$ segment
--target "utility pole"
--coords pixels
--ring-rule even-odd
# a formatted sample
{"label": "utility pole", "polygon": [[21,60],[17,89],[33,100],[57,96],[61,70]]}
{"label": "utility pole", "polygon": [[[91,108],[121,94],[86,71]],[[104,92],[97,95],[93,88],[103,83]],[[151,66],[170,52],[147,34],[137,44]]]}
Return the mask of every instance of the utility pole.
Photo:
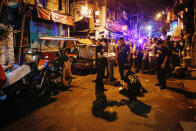
{"label": "utility pole", "polygon": [[21,35],[20,39],[19,50],[18,59],[18,63],[21,64],[21,57],[22,47],[23,39],[24,29],[26,17],[26,11],[27,13],[26,6],[28,5],[25,4],[24,8],[23,12],[24,11],[22,16],[21,27],[20,32],[21,30]]}
{"label": "utility pole", "polygon": [[[58,33],[60,37],[62,34],[62,24],[60,22],[58,25],[58,30],[59,28]],[[57,1],[59,2],[58,5],[59,3],[58,7],[59,5],[58,10],[58,11],[62,11],[62,0]]]}
{"label": "utility pole", "polygon": [[[70,0],[66,0],[66,13],[69,17],[70,13]],[[67,29],[67,37],[70,37],[70,26],[68,26]]]}
{"label": "utility pole", "polygon": [[196,67],[196,1],[194,1],[194,30],[193,41],[192,54],[193,57],[192,64],[193,67]]}

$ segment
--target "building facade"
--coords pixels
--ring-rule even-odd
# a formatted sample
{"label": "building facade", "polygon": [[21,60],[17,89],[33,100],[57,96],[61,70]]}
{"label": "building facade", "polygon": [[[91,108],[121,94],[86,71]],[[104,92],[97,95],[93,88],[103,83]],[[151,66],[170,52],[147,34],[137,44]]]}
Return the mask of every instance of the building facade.
{"label": "building facade", "polygon": [[[71,13],[74,19],[75,24],[76,28],[75,31],[78,32],[85,32],[92,38],[93,38],[97,39],[102,37],[103,36],[107,37],[111,37],[110,32],[116,32],[118,31],[122,33],[122,25],[126,25],[126,19],[128,22],[127,14],[125,10],[124,9],[125,7],[121,1],[111,0],[95,0],[97,1],[91,0],[74,0],[71,5]],[[123,30],[127,30],[127,26],[124,26]],[[79,24],[84,26],[82,27],[77,24],[78,22]],[[86,28],[82,28],[85,26],[86,26]]]}

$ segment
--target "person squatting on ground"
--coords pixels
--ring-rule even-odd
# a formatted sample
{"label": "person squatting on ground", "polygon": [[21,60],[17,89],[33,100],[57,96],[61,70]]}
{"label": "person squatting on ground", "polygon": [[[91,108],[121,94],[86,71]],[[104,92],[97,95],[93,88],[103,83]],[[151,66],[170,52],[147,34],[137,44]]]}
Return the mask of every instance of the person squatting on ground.
{"label": "person squatting on ground", "polygon": [[64,62],[63,67],[63,76],[62,77],[63,85],[67,87],[69,86],[72,80],[72,79],[71,64],[68,57],[64,55],[64,56],[61,57],[61,61],[63,61]]}
{"label": "person squatting on ground", "polygon": [[131,100],[129,101],[137,101],[137,96],[141,94],[142,92],[143,87],[142,86],[139,80],[139,79],[135,73],[131,71],[131,69],[129,65],[124,65],[124,80],[125,84],[124,85],[124,89],[120,90],[120,93],[126,96]]}
{"label": "person squatting on ground", "polygon": [[156,84],[156,86],[160,86],[161,89],[165,89],[166,88],[166,84],[167,72],[169,68],[169,55],[167,47],[164,46],[164,41],[160,40],[158,40],[157,44],[158,48],[157,53],[157,74],[158,82],[160,83]]}
{"label": "person squatting on ground", "polygon": [[128,57],[130,57],[130,49],[129,45],[126,45],[123,37],[121,37],[119,43],[118,47],[117,48],[117,58],[119,69],[119,71],[121,79],[121,83],[123,86],[124,82],[124,70],[123,68],[125,64],[129,63],[128,61]]}

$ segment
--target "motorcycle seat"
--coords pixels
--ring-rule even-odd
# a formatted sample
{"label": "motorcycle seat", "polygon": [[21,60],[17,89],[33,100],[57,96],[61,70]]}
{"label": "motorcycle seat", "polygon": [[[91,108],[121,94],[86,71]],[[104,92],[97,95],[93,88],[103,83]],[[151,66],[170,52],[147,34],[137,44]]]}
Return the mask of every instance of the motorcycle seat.
{"label": "motorcycle seat", "polygon": [[10,72],[6,73],[7,80],[3,87],[4,88],[9,86],[15,83],[23,78],[31,72],[30,66],[28,65],[24,65],[20,66],[16,66],[18,67]]}

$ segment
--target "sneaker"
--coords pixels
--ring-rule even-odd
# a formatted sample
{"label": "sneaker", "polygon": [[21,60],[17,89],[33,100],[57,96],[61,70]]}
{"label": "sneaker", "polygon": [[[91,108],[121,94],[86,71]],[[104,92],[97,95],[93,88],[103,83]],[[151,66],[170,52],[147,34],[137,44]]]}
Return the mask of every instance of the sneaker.
{"label": "sneaker", "polygon": [[130,101],[134,103],[135,102],[137,102],[137,98],[129,98]]}
{"label": "sneaker", "polygon": [[103,91],[107,91],[106,87],[105,89],[104,87]]}
{"label": "sneaker", "polygon": [[147,93],[147,90],[143,88],[142,89],[142,93]]}
{"label": "sneaker", "polygon": [[138,96],[139,97],[144,97],[144,94],[143,93],[139,93]]}
{"label": "sneaker", "polygon": [[157,86],[162,86],[158,83],[154,84]]}
{"label": "sneaker", "polygon": [[116,80],[115,78],[111,78],[110,81],[112,82]]}
{"label": "sneaker", "polygon": [[161,86],[160,89],[162,90],[167,88],[165,86]]}

